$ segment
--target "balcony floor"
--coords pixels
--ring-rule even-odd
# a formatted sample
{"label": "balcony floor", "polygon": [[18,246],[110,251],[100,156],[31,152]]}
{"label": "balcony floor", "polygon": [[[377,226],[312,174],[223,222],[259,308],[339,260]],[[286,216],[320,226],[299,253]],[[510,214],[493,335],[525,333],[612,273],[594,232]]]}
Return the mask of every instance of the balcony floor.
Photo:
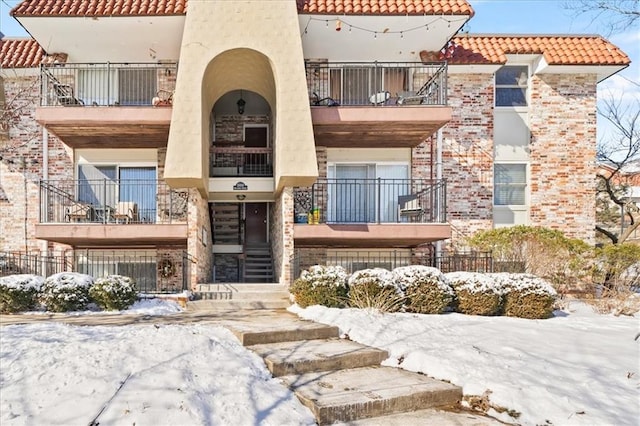
{"label": "balcony floor", "polygon": [[393,223],[389,224],[319,224],[315,225],[305,224],[294,224],[294,241],[296,247],[365,247],[388,248],[410,248],[418,245],[451,238],[451,226],[446,223]]}
{"label": "balcony floor", "polygon": [[112,148],[153,148],[164,147],[167,143],[171,118],[172,108],[168,107],[91,106],[60,106],[56,107],[36,107],[36,121],[58,137],[68,146],[74,148],[93,148],[97,147]]}
{"label": "balcony floor", "polygon": [[88,223],[56,224],[36,224],[36,238],[71,245],[77,247],[109,247],[163,245],[186,245],[187,241],[188,231],[186,223],[170,224],[100,224]]}
{"label": "balcony floor", "polygon": [[370,107],[363,106],[351,107],[312,107],[311,111],[316,145],[330,147],[369,148],[400,147],[415,147],[450,121],[452,112],[451,107],[441,106],[417,106],[398,106]]}

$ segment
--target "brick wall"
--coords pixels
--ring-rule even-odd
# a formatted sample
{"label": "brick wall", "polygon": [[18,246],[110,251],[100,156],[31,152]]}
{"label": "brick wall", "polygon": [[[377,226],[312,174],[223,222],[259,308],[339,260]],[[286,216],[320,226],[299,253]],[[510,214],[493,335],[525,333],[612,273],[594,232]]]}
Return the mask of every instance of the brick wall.
{"label": "brick wall", "polygon": [[543,226],[563,231],[567,236],[582,239],[590,243],[595,242],[595,193],[596,105],[596,75],[587,75],[552,74],[532,77],[530,114],[531,144],[531,188],[530,225]]}
{"label": "brick wall", "polygon": [[271,219],[270,239],[272,248],[274,268],[274,279],[278,282],[287,286],[291,284],[292,264],[294,249],[294,232],[293,228],[294,218],[294,203],[293,188],[285,187],[274,203],[270,203],[271,209],[270,215]]}
{"label": "brick wall", "polygon": [[[35,239],[35,226],[39,219],[39,198],[38,181],[43,178],[43,137],[42,128],[35,120],[35,108],[39,101],[39,84],[37,75],[19,75],[6,70],[3,74],[3,86],[6,102],[13,105],[13,113],[9,119],[8,138],[6,132],[0,142],[0,216],[0,250],[7,251],[41,250],[47,248],[47,244]],[[48,179],[68,179],[73,177],[72,152],[53,135],[48,134]],[[65,246],[49,244],[49,249],[64,250]],[[36,74],[31,69],[27,74]]]}
{"label": "brick wall", "polygon": [[[452,237],[450,244],[454,246],[463,245],[463,239],[481,230],[491,229],[493,224],[493,74],[450,74],[448,80],[448,93],[449,105],[452,109],[452,119],[443,129],[443,176],[447,181],[447,217],[452,226]],[[431,150],[429,139],[413,150],[412,168],[413,176],[430,177],[430,170],[425,159],[429,157]]]}

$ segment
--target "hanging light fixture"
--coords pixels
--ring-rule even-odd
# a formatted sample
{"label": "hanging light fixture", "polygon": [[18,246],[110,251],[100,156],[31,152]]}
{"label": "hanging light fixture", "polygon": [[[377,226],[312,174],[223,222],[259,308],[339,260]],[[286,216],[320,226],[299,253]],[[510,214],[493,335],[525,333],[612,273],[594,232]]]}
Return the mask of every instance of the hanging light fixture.
{"label": "hanging light fixture", "polygon": [[245,109],[246,102],[243,98],[242,93],[242,89],[240,92],[240,98],[237,102],[237,106],[238,112],[241,116],[244,113]]}

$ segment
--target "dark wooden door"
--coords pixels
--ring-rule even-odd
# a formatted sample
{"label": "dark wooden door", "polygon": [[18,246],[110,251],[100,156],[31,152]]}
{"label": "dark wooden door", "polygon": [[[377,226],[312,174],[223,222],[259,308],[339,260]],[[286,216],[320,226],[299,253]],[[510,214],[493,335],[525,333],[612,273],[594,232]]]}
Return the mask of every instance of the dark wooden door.
{"label": "dark wooden door", "polygon": [[267,203],[245,203],[245,243],[267,243]]}
{"label": "dark wooden door", "polygon": [[247,127],[244,129],[245,133],[245,147],[260,147],[262,148],[267,147],[267,127]]}

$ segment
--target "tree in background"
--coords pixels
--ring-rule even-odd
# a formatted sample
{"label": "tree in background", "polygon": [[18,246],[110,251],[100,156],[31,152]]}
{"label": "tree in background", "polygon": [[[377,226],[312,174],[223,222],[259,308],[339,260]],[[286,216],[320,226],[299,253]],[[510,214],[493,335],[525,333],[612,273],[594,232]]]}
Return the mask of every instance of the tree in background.
{"label": "tree in background", "polygon": [[598,22],[608,28],[608,34],[618,33],[636,25],[640,22],[640,0],[573,0],[565,2],[565,8],[578,13],[591,16],[593,22]]}

